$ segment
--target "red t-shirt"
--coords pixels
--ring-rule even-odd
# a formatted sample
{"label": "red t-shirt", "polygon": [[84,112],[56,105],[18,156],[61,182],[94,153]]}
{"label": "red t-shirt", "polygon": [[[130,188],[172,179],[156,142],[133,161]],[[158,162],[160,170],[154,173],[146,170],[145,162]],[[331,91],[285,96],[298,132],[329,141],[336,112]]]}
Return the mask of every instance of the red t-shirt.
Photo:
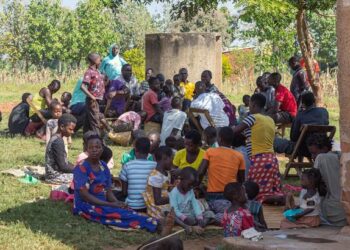
{"label": "red t-shirt", "polygon": [[157,93],[150,89],[143,95],[142,100],[142,110],[146,112],[147,114],[146,122],[148,122],[152,116],[156,114],[156,111],[153,105],[159,103]]}
{"label": "red t-shirt", "polygon": [[275,92],[275,99],[276,101],[281,103],[280,108],[281,111],[285,111],[291,114],[292,117],[295,117],[297,113],[297,106],[296,101],[292,93],[284,86],[280,84],[276,89]]}

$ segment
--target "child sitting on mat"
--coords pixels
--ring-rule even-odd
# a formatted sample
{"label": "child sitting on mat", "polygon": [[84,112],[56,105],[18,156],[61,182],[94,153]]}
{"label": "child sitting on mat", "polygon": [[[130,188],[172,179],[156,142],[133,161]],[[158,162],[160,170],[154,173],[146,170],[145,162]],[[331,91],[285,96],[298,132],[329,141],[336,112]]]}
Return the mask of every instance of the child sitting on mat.
{"label": "child sitting on mat", "polygon": [[296,228],[301,228],[318,227],[320,224],[320,196],[318,190],[320,188],[321,180],[321,175],[318,169],[310,169],[303,172],[301,179],[302,190],[299,197],[300,205],[296,206],[294,202],[294,198],[291,194],[287,195],[286,200],[286,211],[283,213],[286,218],[281,221],[281,229]]}
{"label": "child sitting on mat", "polygon": [[147,214],[154,218],[160,219],[164,217],[165,213],[170,211],[168,192],[169,185],[170,181],[170,176],[169,172],[172,166],[173,154],[171,148],[164,146],[160,146],[155,153],[155,157],[157,162],[157,166],[150,174],[147,181],[146,192],[142,193],[147,207]]}
{"label": "child sitting on mat", "polygon": [[198,233],[201,233],[204,227],[212,222],[215,217],[212,211],[203,211],[198,201],[195,197],[193,189],[198,182],[198,175],[196,170],[191,167],[186,167],[181,170],[180,177],[180,181],[178,185],[170,192],[169,197],[170,201],[170,205],[174,210],[176,215],[175,222],[181,226],[185,229],[188,234],[194,231]]}
{"label": "child sitting on mat", "polygon": [[254,218],[254,226],[257,231],[261,232],[266,231],[267,227],[264,217],[262,204],[258,201],[255,200],[255,199],[259,193],[259,187],[257,183],[250,181],[245,181],[244,185],[248,200],[246,205],[249,210],[253,216]]}
{"label": "child sitting on mat", "polygon": [[224,191],[224,197],[231,202],[231,206],[225,211],[222,222],[222,225],[224,229],[224,237],[228,237],[241,236],[242,231],[254,227],[254,222],[252,214],[248,210],[245,205],[247,200],[244,188],[239,182],[233,182],[226,185]]}

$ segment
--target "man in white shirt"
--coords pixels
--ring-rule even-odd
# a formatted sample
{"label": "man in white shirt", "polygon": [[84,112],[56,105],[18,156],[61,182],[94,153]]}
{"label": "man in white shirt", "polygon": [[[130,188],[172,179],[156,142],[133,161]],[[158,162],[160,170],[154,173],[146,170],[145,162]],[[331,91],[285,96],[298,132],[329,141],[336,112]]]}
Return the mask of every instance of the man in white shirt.
{"label": "man in white shirt", "polygon": [[[211,117],[217,128],[224,127],[229,125],[229,119],[223,109],[225,105],[219,95],[215,93],[206,93],[206,86],[204,82],[198,81],[195,86],[196,99],[193,100],[191,104],[191,108],[196,108],[201,109],[208,110]],[[203,129],[205,129],[210,125],[204,114],[199,114],[200,118],[200,123]]]}
{"label": "man in white shirt", "polygon": [[187,118],[187,116],[185,112],[181,111],[182,107],[182,100],[178,97],[173,97],[171,102],[172,108],[171,110],[164,113],[164,115],[161,133],[160,137],[161,141],[161,146],[165,145],[165,140],[169,137],[171,136],[176,138],[180,136],[185,122]]}

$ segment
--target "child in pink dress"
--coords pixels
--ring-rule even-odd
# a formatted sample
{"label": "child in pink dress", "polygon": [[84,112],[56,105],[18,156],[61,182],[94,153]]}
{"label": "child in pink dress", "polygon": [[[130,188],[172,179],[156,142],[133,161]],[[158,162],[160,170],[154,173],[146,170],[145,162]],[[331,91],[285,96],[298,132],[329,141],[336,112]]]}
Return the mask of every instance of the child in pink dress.
{"label": "child in pink dress", "polygon": [[224,237],[228,237],[241,236],[242,231],[254,227],[254,223],[253,216],[245,206],[247,200],[244,187],[240,183],[236,182],[234,183],[230,183],[225,186],[224,193],[224,197],[231,202],[231,206],[225,211],[222,221],[222,225],[224,229]]}

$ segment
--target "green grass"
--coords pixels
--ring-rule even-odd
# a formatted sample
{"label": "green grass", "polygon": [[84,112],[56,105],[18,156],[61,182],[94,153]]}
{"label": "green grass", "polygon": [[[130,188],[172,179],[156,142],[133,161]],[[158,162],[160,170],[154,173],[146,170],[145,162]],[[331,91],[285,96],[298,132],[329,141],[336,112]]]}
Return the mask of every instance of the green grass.
{"label": "green grass", "polygon": [[[16,178],[3,175],[0,175],[0,191],[1,195],[0,208],[0,249],[91,249],[122,248],[127,246],[139,244],[154,236],[144,231],[140,232],[117,232],[98,224],[89,222],[79,217],[71,215],[70,206],[60,202],[53,202],[48,199],[50,188],[47,184],[29,185],[20,183]],[[11,138],[0,136],[0,171],[11,168],[20,168],[26,165],[43,165],[45,145],[34,138],[15,137]],[[0,105],[19,102],[22,92],[37,93],[42,85],[37,84],[29,85],[0,84],[1,88],[0,95]],[[73,137],[73,144],[69,154],[69,159],[73,162],[82,149],[81,132]],[[338,125],[339,117],[337,103],[334,99],[327,100],[332,124]],[[114,154],[116,166],[112,173],[117,174],[120,168],[119,160],[122,153],[128,149],[111,145]],[[7,128],[8,113],[5,113],[0,126],[0,132]],[[74,82],[69,82],[63,85],[60,92],[73,90]],[[239,105],[243,94],[230,96],[234,104]],[[204,235],[204,239],[217,234],[209,231]],[[285,162],[281,162],[281,172],[283,171]],[[295,183],[295,179],[287,182]],[[338,131],[335,138],[339,138]]]}

